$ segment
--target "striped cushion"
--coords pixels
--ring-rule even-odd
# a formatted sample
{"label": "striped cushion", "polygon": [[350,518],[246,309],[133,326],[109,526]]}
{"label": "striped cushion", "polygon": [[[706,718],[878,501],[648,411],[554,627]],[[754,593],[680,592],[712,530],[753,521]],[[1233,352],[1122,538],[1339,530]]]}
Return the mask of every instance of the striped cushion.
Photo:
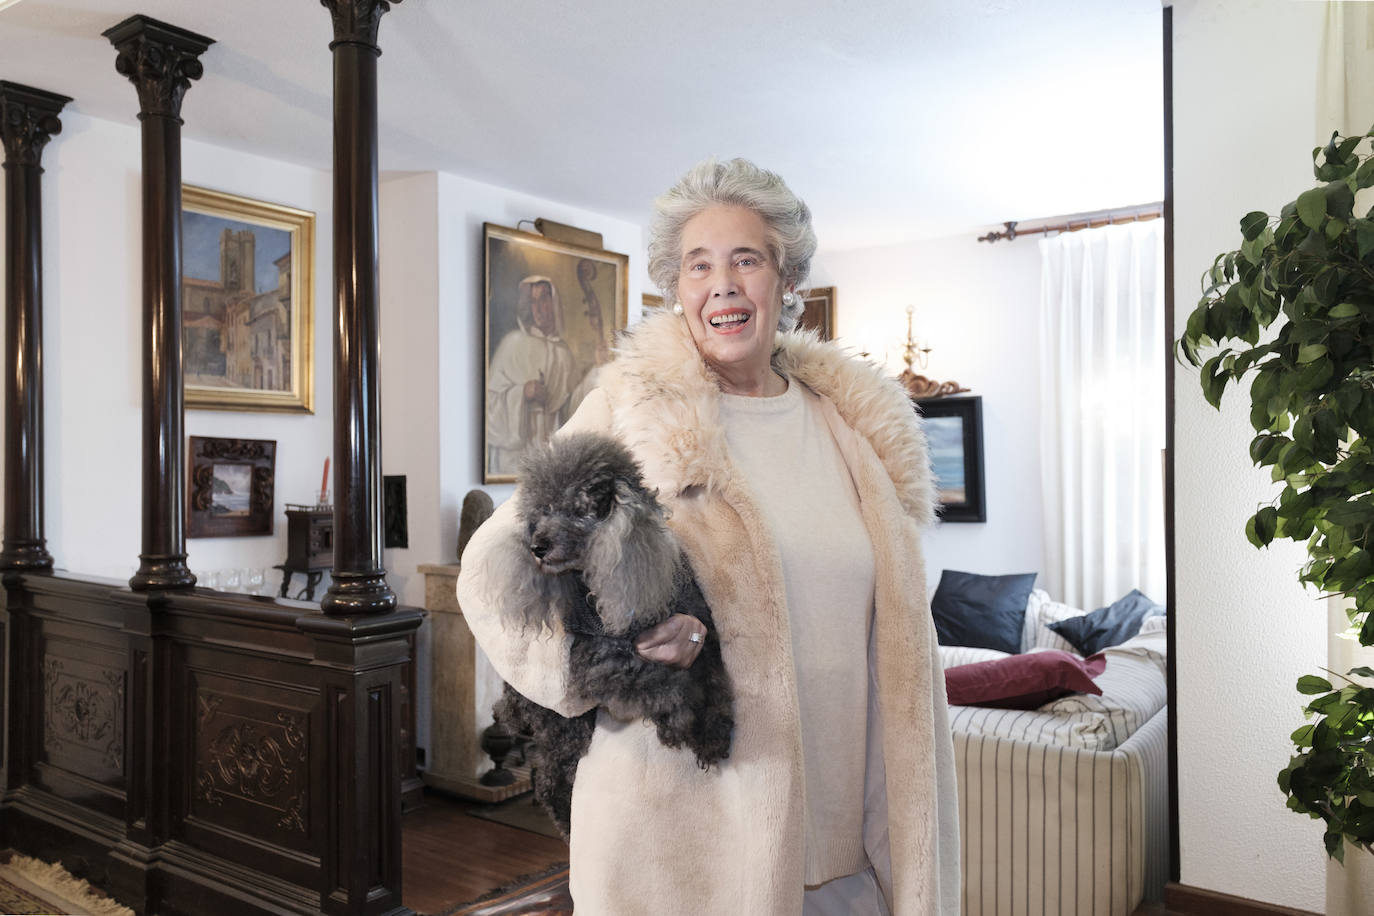
{"label": "striped cushion", "polygon": [[998,650],[978,647],[952,646],[939,645],[938,648],[942,665],[946,669],[957,666],[1001,659],[1011,657],[1009,653]]}
{"label": "striped cushion", "polygon": [[1071,715],[1037,710],[1012,710],[981,707],[950,706],[951,729],[958,734],[1014,739],[1031,743],[1094,750],[1108,750],[1116,747],[1117,737],[1106,714],[1086,710]]}
{"label": "striped cushion", "polygon": [[1021,652],[1037,648],[1051,648],[1078,654],[1077,649],[1067,640],[1050,628],[1049,624],[1084,615],[1085,611],[1051,600],[1047,592],[1041,589],[1033,589],[1029,598],[1023,622]]}

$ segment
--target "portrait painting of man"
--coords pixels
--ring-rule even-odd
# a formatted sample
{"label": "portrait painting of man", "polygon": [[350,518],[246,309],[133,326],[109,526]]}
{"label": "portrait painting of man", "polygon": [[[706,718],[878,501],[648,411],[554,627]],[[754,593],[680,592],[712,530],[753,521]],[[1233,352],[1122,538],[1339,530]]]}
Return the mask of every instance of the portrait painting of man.
{"label": "portrait painting of man", "polygon": [[573,413],[587,391],[595,387],[598,368],[609,360],[614,331],[624,327],[627,319],[627,256],[550,240],[538,235],[486,224],[485,228],[487,345],[485,379],[484,482],[514,481],[524,449],[534,443],[544,442]]}

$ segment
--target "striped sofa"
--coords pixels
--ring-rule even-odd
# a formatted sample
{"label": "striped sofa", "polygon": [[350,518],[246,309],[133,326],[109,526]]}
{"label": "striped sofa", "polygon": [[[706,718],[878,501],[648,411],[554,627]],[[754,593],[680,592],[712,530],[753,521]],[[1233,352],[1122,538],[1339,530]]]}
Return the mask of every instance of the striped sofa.
{"label": "striped sofa", "polygon": [[[963,706],[950,706],[958,776],[964,867],[963,911],[966,916],[1131,916],[1142,900],[1160,900],[1167,870],[1167,691],[1165,673],[1165,618],[1147,618],[1138,636],[1106,651],[1107,667],[1095,680],[1103,695],[1071,695],[1029,711]],[[1045,624],[1082,612],[1050,601],[1043,591],[1035,591],[1027,609],[1022,651],[1052,648],[1075,650]],[[941,646],[945,667],[1004,655],[991,650]]]}

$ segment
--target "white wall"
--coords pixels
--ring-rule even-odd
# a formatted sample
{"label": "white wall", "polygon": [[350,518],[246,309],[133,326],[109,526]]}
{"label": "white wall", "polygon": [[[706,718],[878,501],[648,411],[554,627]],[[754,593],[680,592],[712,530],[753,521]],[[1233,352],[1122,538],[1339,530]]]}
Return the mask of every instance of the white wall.
{"label": "white wall", "polygon": [[437,173],[384,174],[379,185],[379,265],[381,296],[381,412],[383,474],[407,477],[408,547],[388,550],[383,554],[391,585],[403,603],[422,607],[424,600],[424,578],[416,575],[417,565],[446,562],[437,549],[441,536],[438,490],[440,461],[438,408],[440,345],[437,331],[439,324],[439,253],[437,229]]}
{"label": "white wall", "polygon": [[[70,111],[62,114],[63,128],[44,153],[44,330],[46,535],[57,566],[77,572],[127,579],[137,567],[141,543],[141,135],[132,115],[127,125],[98,120]],[[315,267],[316,414],[312,415],[187,410],[185,434],[272,439],[278,442],[273,536],[187,540],[188,564],[196,571],[234,567],[270,567],[286,557],[284,501],[304,502],[317,490],[322,465],[331,448],[330,396],[332,381],[330,319],[331,191],[327,173],[188,141],[183,144],[183,177],[186,182],[316,212]]]}
{"label": "white wall", "polygon": [[1040,254],[1034,237],[1011,242],[979,243],[975,231],[961,236],[901,245],[818,254],[811,284],[836,287],[838,340],[885,363],[894,374],[905,368],[900,355],[906,338],[906,306],[914,305],[914,334],[934,348],[923,374],[941,381],[955,380],[982,398],[987,523],[942,523],[924,539],[928,585],[934,589],[944,568],[990,574],[1043,571],[1043,518],[1040,489],[1037,317],[1039,297]]}
{"label": "white wall", "polygon": [[[1320,824],[1286,810],[1274,778],[1290,757],[1287,735],[1302,722],[1293,681],[1325,664],[1325,608],[1296,584],[1304,552],[1288,542],[1258,552],[1244,538],[1245,519],[1276,494],[1268,474],[1252,466],[1246,449],[1251,438],[1246,393],[1231,391],[1220,414],[1203,401],[1195,369],[1175,365],[1177,676],[1181,880],[1185,884],[1287,906],[1322,911],[1324,872]],[[1324,4],[1257,0],[1215,0],[1174,5],[1175,333],[1181,333],[1200,292],[1199,278],[1217,253],[1239,245],[1239,217],[1255,208],[1273,212],[1310,185],[1316,73]]]}
{"label": "white wall", "polygon": [[[406,474],[409,506],[409,549],[386,551],[385,560],[392,586],[405,604],[423,605],[423,578],[416,573],[417,565],[455,562],[460,506],[468,490],[485,487],[498,503],[509,497],[512,485],[482,485],[483,396],[485,343],[484,314],[483,222],[514,227],[521,221],[540,217],[602,233],[606,249],[630,255],[628,299],[631,322],[638,317],[644,262],[640,226],[446,173],[384,174],[379,190],[382,309],[382,406],[384,474]],[[428,691],[431,651],[428,626],[424,626],[417,642],[417,744],[426,747],[432,713]],[[476,707],[479,729],[489,723],[500,682],[479,651]]]}

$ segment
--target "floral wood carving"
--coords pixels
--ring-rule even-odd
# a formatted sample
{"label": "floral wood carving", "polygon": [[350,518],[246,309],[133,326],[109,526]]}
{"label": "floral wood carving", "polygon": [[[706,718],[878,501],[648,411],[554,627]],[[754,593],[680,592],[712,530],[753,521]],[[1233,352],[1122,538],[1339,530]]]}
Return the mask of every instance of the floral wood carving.
{"label": "floral wood carving", "polygon": [[204,68],[198,57],[214,42],[209,38],[136,14],[103,33],[117,49],[116,70],[134,84],[138,95],[141,114],[164,116],[180,120],[181,103],[192,81],[203,76]]}
{"label": "floral wood carving", "polygon": [[223,710],[223,697],[201,693],[199,697],[196,796],[212,806],[221,806],[234,799],[250,802],[256,808],[266,807],[278,812],[277,826],[305,834],[305,810],[308,787],[306,780],[306,739],[301,715],[281,710],[274,712],[275,723],[263,722]]}
{"label": "floral wood carving", "polygon": [[95,678],[68,672],[60,659],[48,658],[45,665],[44,690],[44,730],[45,750],[59,753],[73,744],[98,754],[106,765],[117,770],[123,766],[124,681],[121,672],[105,669],[100,670]]}
{"label": "floral wood carving", "polygon": [[334,25],[335,39],[331,46],[343,43],[363,44],[376,50],[380,19],[383,14],[389,11],[391,3],[398,3],[402,0],[321,0],[321,4],[330,11]]}
{"label": "floral wood carving", "polygon": [[62,126],[58,114],[71,98],[0,80],[0,137],[3,141],[6,165],[40,165],[42,150],[51,137],[60,133]]}

